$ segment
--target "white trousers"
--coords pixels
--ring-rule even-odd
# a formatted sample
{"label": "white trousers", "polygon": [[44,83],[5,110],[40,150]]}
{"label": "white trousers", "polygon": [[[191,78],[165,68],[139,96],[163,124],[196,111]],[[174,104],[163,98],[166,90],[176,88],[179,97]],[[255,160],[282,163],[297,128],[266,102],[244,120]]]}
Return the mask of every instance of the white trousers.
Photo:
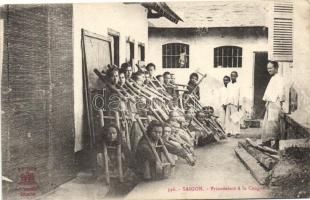
{"label": "white trousers", "polygon": [[279,118],[279,114],[281,110],[281,106],[279,102],[274,103],[272,102],[267,102],[266,105],[266,110],[262,126],[262,142],[264,142],[269,141],[274,139],[278,139],[280,133]]}
{"label": "white trousers", "polygon": [[219,122],[222,127],[226,133],[226,122],[225,124],[226,117],[226,111],[221,105],[221,108],[219,110]]}
{"label": "white trousers", "polygon": [[228,104],[226,110],[225,125],[226,129],[226,133],[236,134],[240,134],[240,121],[234,123],[231,118],[231,115],[238,111],[238,106],[230,104]]}

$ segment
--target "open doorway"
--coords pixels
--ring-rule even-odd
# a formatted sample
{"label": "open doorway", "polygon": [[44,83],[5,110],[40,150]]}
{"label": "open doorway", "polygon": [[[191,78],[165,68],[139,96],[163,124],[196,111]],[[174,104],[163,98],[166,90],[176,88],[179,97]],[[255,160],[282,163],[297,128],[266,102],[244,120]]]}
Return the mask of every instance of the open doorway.
{"label": "open doorway", "polygon": [[266,88],[268,83],[269,83],[270,77],[269,73],[268,73],[266,68],[268,60],[268,53],[266,52],[254,52],[254,80],[254,118],[257,119],[261,119],[264,117],[265,107],[265,103],[262,99]]}

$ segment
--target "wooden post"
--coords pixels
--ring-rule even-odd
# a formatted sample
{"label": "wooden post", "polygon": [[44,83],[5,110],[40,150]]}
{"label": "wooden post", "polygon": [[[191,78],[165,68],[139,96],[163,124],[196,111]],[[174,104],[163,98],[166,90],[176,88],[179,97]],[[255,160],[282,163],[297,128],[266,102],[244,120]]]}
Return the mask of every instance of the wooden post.
{"label": "wooden post", "polygon": [[118,137],[119,139],[120,140],[118,145],[117,146],[117,156],[118,170],[120,182],[123,182],[123,176],[122,159],[122,150],[121,146],[123,138],[124,138],[123,133],[121,130],[120,121],[119,113],[118,111],[114,111],[115,116],[116,124],[120,132],[119,134],[121,134],[121,137]]}
{"label": "wooden post", "polygon": [[125,114],[124,114],[123,118],[124,122],[126,139],[127,145],[129,150],[131,150],[130,136],[129,127],[128,129],[128,124]]}
{"label": "wooden post", "polygon": [[100,127],[103,128],[104,126],[104,117],[103,110],[101,109],[98,110],[99,114],[99,119],[100,117],[99,121]]}
{"label": "wooden post", "polygon": [[83,28],[81,32],[82,36],[81,42],[82,50],[82,54],[83,78],[83,84],[84,90],[85,96],[86,94],[85,101],[86,109],[88,126],[90,133],[89,132],[90,138],[90,146],[92,150],[94,147],[95,142],[95,138],[93,122],[93,115],[91,101],[90,90],[88,80],[88,76],[86,56],[84,39],[85,31]]}
{"label": "wooden post", "polygon": [[160,138],[160,143],[161,141],[163,151],[165,156],[170,164],[173,166],[175,166],[171,158],[170,158],[168,150],[167,150],[165,145],[164,144],[163,140]]}
{"label": "wooden post", "polygon": [[105,175],[106,181],[108,185],[110,184],[110,180],[109,167],[109,159],[107,149],[107,147],[104,141],[103,147],[104,159]]}
{"label": "wooden post", "polygon": [[121,144],[118,144],[117,149],[117,156],[118,166],[119,178],[120,182],[124,182],[123,172],[122,163],[122,153]]}
{"label": "wooden post", "polygon": [[144,127],[142,122],[140,118],[138,117],[140,116],[136,116],[137,121],[146,139],[148,144],[150,147],[152,152],[153,152],[156,159],[156,162],[162,163],[158,154],[154,146],[152,146],[151,142],[145,131],[145,127]]}

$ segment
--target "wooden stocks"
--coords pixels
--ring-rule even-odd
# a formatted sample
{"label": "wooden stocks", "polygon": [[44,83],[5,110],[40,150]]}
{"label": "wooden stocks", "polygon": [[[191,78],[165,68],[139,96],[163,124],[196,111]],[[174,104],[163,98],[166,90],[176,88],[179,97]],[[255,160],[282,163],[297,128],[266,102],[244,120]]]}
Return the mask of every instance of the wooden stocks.
{"label": "wooden stocks", "polygon": [[[203,76],[198,82],[196,85],[189,94],[190,96],[190,94],[194,94],[195,91],[201,83],[202,81],[207,75],[206,74],[204,75]],[[186,104],[189,99],[189,97],[186,97],[188,98],[184,100],[184,104],[185,102]]]}
{"label": "wooden stocks", "polygon": [[118,145],[117,146],[117,157],[118,169],[120,182],[123,182],[124,181],[123,177],[122,158],[122,146],[121,146],[124,135],[123,137],[123,131],[122,133],[120,125],[120,121],[119,112],[117,111],[114,112],[115,116],[116,124],[118,128],[118,129],[120,132],[117,134],[121,134],[121,137],[118,137],[119,139],[120,140]]}
{"label": "wooden stocks", "polygon": [[156,162],[161,163],[163,162],[161,161],[157,152],[155,148],[152,144],[147,134],[144,126],[141,120],[138,115],[136,115],[136,119],[146,139],[148,144],[151,149],[151,150],[154,154],[156,161]]}
{"label": "wooden stocks", "polygon": [[[152,145],[150,140],[147,134],[144,126],[141,120],[137,114],[136,118],[139,125],[151,149],[155,156],[156,160],[157,161],[161,163],[162,165],[162,161],[161,161],[157,152],[154,146]],[[162,146],[163,152],[169,163],[173,166],[174,166],[174,165],[169,155],[168,151],[161,138],[159,139],[160,141]]]}
{"label": "wooden stocks", "polygon": [[124,100],[124,101],[128,101],[126,100],[128,99],[132,101],[132,99],[125,96],[119,91],[120,90],[116,88],[116,87],[105,81],[105,78],[95,67],[94,72],[102,81],[104,81],[107,86],[118,94],[120,98]]}
{"label": "wooden stocks", "polygon": [[169,101],[172,100],[171,98],[164,96],[157,91],[150,88],[141,86],[134,81],[132,80],[134,86],[141,90],[144,93],[150,96],[154,96],[155,94],[155,97],[161,100],[164,99]]}

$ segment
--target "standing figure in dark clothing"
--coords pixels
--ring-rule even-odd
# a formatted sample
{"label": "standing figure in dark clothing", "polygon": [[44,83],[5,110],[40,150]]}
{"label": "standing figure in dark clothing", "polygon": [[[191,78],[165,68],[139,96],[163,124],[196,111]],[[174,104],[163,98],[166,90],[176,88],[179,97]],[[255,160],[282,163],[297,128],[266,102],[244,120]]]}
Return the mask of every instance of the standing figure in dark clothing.
{"label": "standing figure in dark clothing", "polygon": [[200,89],[198,85],[197,84],[199,77],[197,73],[192,73],[189,78],[190,79],[188,83],[187,90],[188,90],[187,94],[193,94],[199,101],[200,99]]}
{"label": "standing figure in dark clothing", "polygon": [[164,83],[163,85],[166,90],[166,91],[173,99],[170,103],[169,101],[169,105],[171,108],[177,105],[178,98],[177,95],[174,85],[171,84],[171,73],[169,72],[165,72],[163,75]]}
{"label": "standing figure in dark clothing", "polygon": [[197,73],[192,73],[189,78],[190,79],[187,86],[187,90],[183,95],[183,102],[184,106],[188,105],[192,105],[192,106],[196,107],[198,102],[199,102],[200,98],[200,89],[198,85],[197,84],[199,78]]}

